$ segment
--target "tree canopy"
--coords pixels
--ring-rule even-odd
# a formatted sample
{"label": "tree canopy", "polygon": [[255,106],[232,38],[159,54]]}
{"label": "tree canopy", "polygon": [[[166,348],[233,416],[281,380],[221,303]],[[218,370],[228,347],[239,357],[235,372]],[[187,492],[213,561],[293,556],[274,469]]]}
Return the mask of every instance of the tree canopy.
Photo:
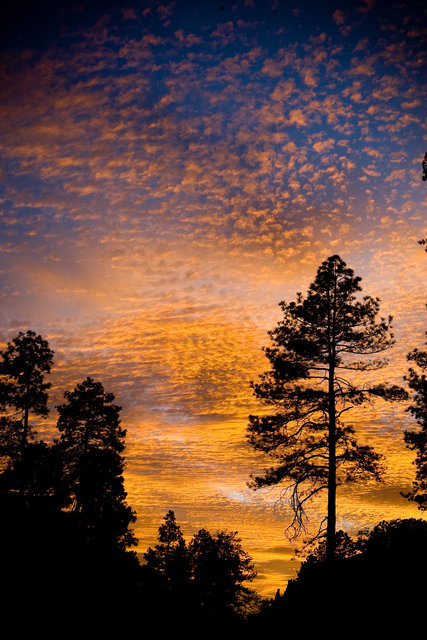
{"label": "tree canopy", "polygon": [[47,391],[51,386],[51,382],[45,382],[45,376],[50,373],[54,353],[47,341],[33,331],[29,330],[25,333],[21,332],[11,341],[7,345],[6,349],[0,353],[0,408],[6,413],[0,420],[0,454],[7,457],[9,461],[16,460],[36,433],[34,429],[30,424],[29,419],[31,413],[37,416],[46,417],[48,413],[47,402],[48,398]]}
{"label": "tree canopy", "polygon": [[78,522],[86,527],[87,533],[95,540],[107,539],[124,548],[137,542],[128,526],[136,519],[132,510],[126,503],[126,495],[123,476],[124,466],[123,451],[126,432],[121,426],[119,415],[121,407],[113,403],[114,395],[105,391],[103,384],[88,377],[73,390],[64,392],[67,402],[57,407],[59,415],[57,425],[60,435],[58,446],[63,458],[63,470],[72,503],[72,510]]}
{"label": "tree canopy", "polygon": [[201,529],[195,535],[189,545],[189,552],[195,589],[197,593],[202,594],[202,604],[204,608],[212,612],[237,605],[240,596],[246,592],[242,584],[246,581],[252,581],[256,576],[252,559],[242,548],[241,541],[237,536],[237,532],[230,532],[220,531],[213,535],[205,529]]}
{"label": "tree canopy", "polygon": [[164,522],[158,529],[158,543],[144,554],[147,570],[159,578],[159,584],[169,592],[169,608],[185,606],[191,608],[193,618],[203,622],[234,615],[251,600],[256,600],[253,593],[242,583],[252,581],[256,575],[252,559],[243,549],[236,532],[219,531],[213,534],[202,528],[195,534],[187,545],[177,522],[173,511],[169,509],[164,518]]}
{"label": "tree canopy", "polygon": [[188,586],[190,578],[190,571],[188,550],[180,528],[176,521],[175,515],[173,511],[169,509],[164,518],[164,523],[159,527],[158,534],[158,542],[152,549],[150,546],[144,556],[147,568],[157,574],[163,586],[169,589],[173,589]]}
{"label": "tree canopy", "polygon": [[[421,511],[427,510],[427,351],[416,348],[407,355],[409,361],[415,364],[409,368],[407,379],[409,387],[413,393],[412,400],[409,409],[420,427],[416,431],[410,430],[405,431],[404,438],[408,448],[416,452],[416,457],[414,462],[416,469],[415,479],[411,491],[403,494],[407,498],[416,503]],[[427,239],[423,239],[418,242],[424,246],[427,252]]]}
{"label": "tree canopy", "polygon": [[409,410],[415,418],[419,426],[418,430],[405,430],[404,439],[409,449],[416,451],[416,457],[414,463],[416,467],[416,474],[411,491],[404,493],[404,496],[416,503],[421,511],[427,510],[427,352],[415,349],[408,354],[408,359],[415,363],[416,367],[410,367],[407,379],[410,388],[414,393]]}
{"label": "tree canopy", "polygon": [[[254,448],[271,456],[276,464],[261,475],[253,477],[250,486],[255,489],[284,482],[286,486],[284,496],[290,503],[294,516],[287,535],[297,536],[305,526],[307,519],[305,509],[307,501],[323,490],[328,493],[328,503],[326,521],[327,555],[332,559],[335,553],[336,489],[341,484],[369,479],[380,480],[383,472],[380,455],[369,446],[357,443],[354,426],[342,422],[345,414],[353,407],[362,405],[373,397],[393,400],[406,398],[406,392],[395,384],[358,385],[349,378],[349,374],[380,370],[388,362],[375,356],[391,348],[394,342],[391,330],[391,318],[379,317],[380,300],[366,295],[360,298],[361,281],[339,256],[333,255],[321,264],[306,296],[298,293],[295,302],[280,302],[284,317],[269,334],[272,345],[263,349],[272,368],[260,376],[260,381],[252,384],[255,395],[266,405],[273,408],[273,413],[250,416],[247,437]],[[320,532],[326,531],[321,523]]]}

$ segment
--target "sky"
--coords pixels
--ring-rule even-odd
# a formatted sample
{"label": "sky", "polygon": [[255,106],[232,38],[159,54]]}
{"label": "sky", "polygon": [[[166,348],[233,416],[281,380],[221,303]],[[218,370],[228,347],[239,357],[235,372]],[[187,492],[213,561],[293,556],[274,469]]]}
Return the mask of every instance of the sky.
{"label": "sky", "polygon": [[[255,492],[246,486],[251,473],[260,473],[269,462],[246,442],[248,415],[261,409],[249,386],[269,366],[261,347],[268,345],[268,332],[280,319],[279,303],[307,290],[322,260],[336,253],[362,278],[363,293],[381,297],[381,313],[393,316],[396,341],[382,379],[402,383],[408,350],[424,346],[426,255],[416,241],[426,236],[427,186],[422,180],[421,162],[427,149],[426,113],[427,19],[424,2],[361,0],[351,2],[256,0],[206,2],[18,2],[2,14],[0,48],[0,342],[3,346],[19,332],[32,329],[47,339],[55,352],[49,418],[39,428],[40,437],[52,437],[62,393],[90,375],[115,394],[127,436],[125,480],[129,503],[136,511],[140,554],[153,544],[166,511],[173,509],[187,541],[198,529],[238,531],[244,549],[252,555],[259,575],[253,585],[262,595],[274,595],[298,569],[294,543],[283,535],[292,513],[280,500],[280,487]],[[405,407],[377,404],[351,416],[360,437],[387,457],[385,482],[338,489],[338,526],[353,534],[384,519],[423,516],[399,492],[409,488],[414,474],[413,454],[404,447],[402,431],[415,426]],[[314,502],[308,513],[314,528],[324,513],[324,501]]]}

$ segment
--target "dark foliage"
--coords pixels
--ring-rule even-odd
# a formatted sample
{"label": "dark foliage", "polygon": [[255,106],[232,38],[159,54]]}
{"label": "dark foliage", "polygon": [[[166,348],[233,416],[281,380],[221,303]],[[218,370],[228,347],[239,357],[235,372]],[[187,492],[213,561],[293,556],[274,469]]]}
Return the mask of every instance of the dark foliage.
{"label": "dark foliage", "polygon": [[21,503],[30,509],[43,505],[42,509],[59,510],[68,506],[70,502],[68,488],[65,481],[63,471],[63,459],[57,448],[42,441],[29,443],[23,452],[13,465],[6,468],[0,476],[0,494],[19,495]]}
{"label": "dark foliage", "polygon": [[[336,532],[336,538],[335,559],[341,559],[351,557],[355,555],[358,549],[357,543],[344,531],[340,530]],[[304,570],[304,567],[312,565],[321,562],[326,562],[327,556],[326,538],[321,538],[318,542],[317,548],[311,553],[307,557],[303,565],[301,570]]]}
{"label": "dark foliage", "polygon": [[86,537],[84,529],[73,521],[69,512],[58,509],[53,501],[44,498],[28,500],[28,496],[2,491],[0,498],[0,558],[4,588],[1,600],[1,608],[4,620],[8,620],[17,632],[39,632],[60,634],[81,633],[83,629],[105,631],[111,631],[127,625],[124,613],[129,605],[137,600],[140,582],[140,567],[135,554],[122,550],[91,543]]}
{"label": "dark foliage", "polygon": [[410,519],[404,520],[383,521],[370,532],[364,534],[348,546],[348,536],[343,536],[346,540],[346,553],[332,563],[325,562],[324,550],[302,565],[297,578],[289,583],[284,595],[268,603],[260,614],[250,621],[252,632],[261,631],[265,634],[277,633],[284,629],[290,634],[298,632],[313,633],[317,637],[340,638],[350,633],[364,637],[380,633],[379,637],[394,636],[401,631],[408,638],[425,631],[424,619],[421,613],[424,609],[426,596],[425,579],[427,568],[427,521]]}
{"label": "dark foliage", "polygon": [[88,378],[72,392],[65,392],[67,402],[59,408],[61,433],[59,441],[50,444],[36,439],[37,431],[30,417],[45,417],[47,413],[47,391],[51,385],[45,379],[51,368],[53,353],[46,341],[31,331],[19,334],[0,355],[0,397],[2,411],[0,437],[0,454],[2,465],[0,476],[0,559],[6,590],[1,603],[18,630],[47,629],[57,622],[78,626],[91,620],[99,627],[102,623],[100,613],[111,621],[116,618],[117,607],[125,606],[126,598],[135,598],[140,589],[141,569],[135,554],[125,549],[136,541],[128,526],[136,517],[126,504],[122,473],[124,466],[123,456],[125,431],[120,427],[119,408],[112,403],[114,396],[104,392],[102,385]]}
{"label": "dark foliage", "polygon": [[220,531],[213,535],[205,529],[200,529],[189,543],[190,564],[192,575],[193,587],[205,616],[210,619],[219,614],[226,616],[227,612],[238,610],[241,598],[249,591],[243,587],[243,582],[253,580],[256,575],[251,557],[243,550],[236,532],[230,532]]}
{"label": "dark foliage", "polygon": [[173,615],[175,623],[196,630],[211,629],[216,626],[227,628],[239,626],[249,611],[254,610],[259,605],[259,598],[242,583],[252,580],[255,576],[252,559],[242,548],[236,532],[219,531],[213,534],[204,529],[199,530],[187,545],[183,537],[173,511],[168,511],[159,529],[158,544],[148,549],[145,555],[145,571],[158,592],[157,600],[167,604],[168,611]]}
{"label": "dark foliage", "polygon": [[[415,451],[416,457],[414,462],[416,469],[416,474],[411,491],[403,494],[407,498],[416,503],[421,511],[427,510],[427,351],[415,349],[408,355],[408,360],[414,363],[416,367],[410,367],[407,379],[409,387],[413,393],[412,400],[409,410],[417,421],[419,427],[416,431],[410,430],[405,431],[404,439],[409,449]],[[425,246],[427,252],[427,240],[423,239],[419,243]]]}
{"label": "dark foliage", "polygon": [[174,511],[170,510],[165,514],[164,523],[159,527],[158,543],[153,548],[149,548],[144,555],[147,569],[154,574],[159,585],[166,590],[180,592],[188,592],[191,574],[190,562],[188,549],[179,526],[176,522]]}
{"label": "dark foliage", "polygon": [[50,373],[54,353],[50,348],[47,341],[29,329],[25,334],[21,332],[8,344],[6,350],[0,353],[0,408],[6,415],[2,416],[0,427],[0,455],[12,464],[19,456],[36,433],[29,422],[30,414],[43,417],[48,415],[47,402],[48,398],[47,391],[51,386],[50,382],[45,382],[45,375]]}
{"label": "dark foliage", "polygon": [[68,488],[73,519],[85,530],[87,539],[104,545],[108,544],[124,549],[137,543],[129,526],[136,519],[132,510],[126,503],[123,474],[124,466],[123,451],[126,432],[121,426],[119,417],[120,407],[113,403],[114,394],[105,392],[102,384],[89,377],[70,392],[65,392],[66,403],[58,406],[59,417],[57,427],[61,434],[57,447],[62,457],[64,478]]}

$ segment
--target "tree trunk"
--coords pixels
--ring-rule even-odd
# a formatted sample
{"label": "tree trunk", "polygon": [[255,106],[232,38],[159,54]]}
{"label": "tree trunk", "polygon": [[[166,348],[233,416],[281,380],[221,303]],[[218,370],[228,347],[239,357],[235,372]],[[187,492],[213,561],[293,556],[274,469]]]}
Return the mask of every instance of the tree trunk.
{"label": "tree trunk", "polygon": [[27,382],[26,389],[26,398],[24,412],[23,422],[22,445],[22,451],[27,447],[28,439],[28,434],[29,412],[29,385]]}
{"label": "tree trunk", "polygon": [[336,422],[335,389],[336,341],[337,287],[337,283],[336,274],[334,273],[332,300],[330,300],[330,305],[328,317],[328,349],[329,367],[328,390],[329,420],[328,446],[329,450],[328,475],[328,498],[327,521],[326,554],[327,563],[332,563],[335,557],[336,543]]}
{"label": "tree trunk", "polygon": [[329,452],[328,475],[328,498],[327,521],[326,550],[326,557],[328,562],[332,562],[335,556],[336,536],[336,416],[335,412],[334,371],[334,366],[331,362],[329,369],[329,387],[328,391],[329,395]]}

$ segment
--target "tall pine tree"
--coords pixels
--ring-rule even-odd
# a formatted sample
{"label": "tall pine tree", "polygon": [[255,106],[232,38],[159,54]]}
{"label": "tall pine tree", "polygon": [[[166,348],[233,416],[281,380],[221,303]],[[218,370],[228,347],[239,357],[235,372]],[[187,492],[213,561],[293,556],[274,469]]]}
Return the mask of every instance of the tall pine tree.
{"label": "tall pine tree", "polygon": [[126,431],[121,427],[119,415],[121,407],[114,403],[114,394],[105,392],[103,385],[88,376],[84,381],[76,386],[74,390],[65,392],[67,402],[57,407],[59,414],[57,427],[61,434],[58,444],[63,460],[64,478],[67,484],[72,504],[71,509],[76,525],[84,530],[87,541],[123,549],[137,543],[129,526],[136,518],[132,510],[126,503],[126,495],[123,476],[124,466],[123,450]]}
{"label": "tall pine tree", "polygon": [[43,417],[48,416],[47,391],[52,384],[45,381],[45,376],[50,373],[54,353],[47,341],[33,331],[29,330],[25,333],[21,332],[9,343],[4,351],[0,352],[0,407],[5,415],[1,416],[0,433],[0,454],[7,458],[10,463],[20,457],[35,434],[35,429],[30,423],[31,414]]}
{"label": "tall pine tree", "polygon": [[284,317],[269,334],[273,345],[264,349],[272,369],[261,375],[259,382],[252,384],[255,395],[264,403],[275,410],[271,414],[249,417],[248,440],[254,448],[270,455],[276,464],[265,471],[264,475],[252,477],[250,485],[255,489],[284,482],[294,516],[289,530],[296,537],[304,527],[307,519],[305,508],[307,501],[322,491],[327,492],[327,515],[320,528],[321,533],[326,533],[326,555],[329,560],[334,559],[336,544],[336,489],[340,484],[372,478],[379,480],[382,474],[381,457],[369,446],[358,444],[353,426],[343,423],[343,416],[353,407],[362,405],[375,395],[388,400],[401,399],[407,396],[400,387],[383,385],[359,386],[348,378],[348,374],[375,371],[385,366],[386,360],[371,357],[390,348],[394,342],[391,330],[391,319],[378,318],[380,299],[367,296],[360,298],[356,295],[361,291],[360,280],[339,256],[335,255],[325,260],[318,269],[315,280],[309,287],[306,297],[299,293],[295,302],[280,302]]}

